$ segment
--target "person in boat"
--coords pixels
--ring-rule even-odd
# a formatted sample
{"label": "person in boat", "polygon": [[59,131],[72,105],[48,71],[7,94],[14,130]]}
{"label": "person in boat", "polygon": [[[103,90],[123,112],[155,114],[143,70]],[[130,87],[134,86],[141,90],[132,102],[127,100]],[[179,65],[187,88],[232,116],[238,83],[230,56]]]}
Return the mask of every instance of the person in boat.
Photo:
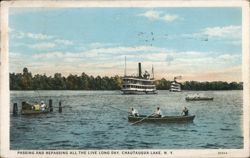
{"label": "person in boat", "polygon": [[136,109],[132,108],[131,109],[131,115],[138,117],[139,115],[138,111]]}
{"label": "person in boat", "polygon": [[46,109],[46,105],[43,100],[42,102],[41,100],[41,110],[43,113]]}
{"label": "person in boat", "polygon": [[37,104],[39,103],[37,102],[36,101],[34,105],[32,105],[31,110],[36,110],[36,107],[41,105]]}
{"label": "person in boat", "polygon": [[188,109],[185,107],[184,106],[182,113],[183,116],[188,116]]}
{"label": "person in boat", "polygon": [[41,107],[38,102],[34,102],[36,103],[33,105],[33,110],[38,111],[40,111],[41,108],[39,107]]}
{"label": "person in boat", "polygon": [[200,98],[199,94],[197,92],[195,98]]}
{"label": "person in boat", "polygon": [[155,111],[153,116],[156,117],[162,117],[162,113],[160,109],[160,107],[157,107],[156,111]]}

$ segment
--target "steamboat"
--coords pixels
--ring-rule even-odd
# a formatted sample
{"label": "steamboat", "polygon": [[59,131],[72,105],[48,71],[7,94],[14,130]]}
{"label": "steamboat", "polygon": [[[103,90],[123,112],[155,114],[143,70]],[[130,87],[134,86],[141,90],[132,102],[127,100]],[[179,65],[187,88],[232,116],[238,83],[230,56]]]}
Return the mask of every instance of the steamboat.
{"label": "steamboat", "polygon": [[181,79],[181,76],[176,76],[178,77],[174,77],[174,81],[171,82],[170,89],[169,91],[172,92],[181,92],[181,85],[178,81],[177,83],[177,79]]}
{"label": "steamboat", "polygon": [[152,77],[150,77],[150,75],[146,70],[144,74],[142,74],[141,63],[138,63],[138,76],[130,76],[126,75],[126,58],[125,60],[125,73],[123,79],[123,83],[121,91],[124,93],[122,94],[157,94],[157,92],[154,77],[153,70],[153,66],[152,69]]}

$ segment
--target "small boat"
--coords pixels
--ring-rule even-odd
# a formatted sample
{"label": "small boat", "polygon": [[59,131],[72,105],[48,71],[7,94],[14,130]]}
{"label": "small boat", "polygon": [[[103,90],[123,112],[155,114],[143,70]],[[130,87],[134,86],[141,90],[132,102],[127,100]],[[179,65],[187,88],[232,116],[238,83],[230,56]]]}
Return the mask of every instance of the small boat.
{"label": "small boat", "polygon": [[169,123],[179,123],[192,122],[194,120],[195,116],[196,115],[180,116],[171,116],[157,117],[151,116],[141,115],[137,117],[138,116],[129,115],[128,117],[128,121],[131,122],[152,122]]}
{"label": "small boat", "polygon": [[40,105],[38,104],[33,104],[35,105],[25,102],[22,104],[21,115],[26,115],[45,114],[50,112],[50,108],[49,107],[45,108],[46,109],[42,111],[40,108]]}
{"label": "small boat", "polygon": [[180,83],[179,83],[175,81],[171,82],[170,90],[168,91],[173,92],[181,92],[181,87]]}
{"label": "small boat", "polygon": [[186,97],[185,100],[188,101],[211,101],[215,98],[211,97]]}
{"label": "small boat", "polygon": [[174,76],[174,81],[172,81],[170,87],[169,91],[172,92],[181,92],[182,91],[181,88],[181,83],[177,82],[177,79],[181,79],[181,76],[176,76],[175,78]]}
{"label": "small boat", "polygon": [[33,115],[38,114],[45,114],[50,112],[50,110],[48,109],[43,110],[45,111],[38,110],[40,111],[33,110],[29,110],[25,109],[27,110],[21,110],[21,115],[31,115],[35,114]]}

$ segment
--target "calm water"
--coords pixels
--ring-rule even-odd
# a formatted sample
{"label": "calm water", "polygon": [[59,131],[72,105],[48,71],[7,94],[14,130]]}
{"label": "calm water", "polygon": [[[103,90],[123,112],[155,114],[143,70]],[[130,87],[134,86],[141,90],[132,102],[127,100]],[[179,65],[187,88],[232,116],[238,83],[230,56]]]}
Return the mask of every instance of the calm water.
{"label": "calm water", "polygon": [[[121,95],[119,91],[41,91],[37,92],[31,91],[11,91],[11,113],[13,103],[17,102],[20,110],[21,102],[26,100],[31,102],[38,101],[42,98],[48,105],[49,98],[53,99],[53,107],[57,106],[60,99],[64,107],[62,113],[58,113],[58,109],[54,108],[54,112],[48,114],[33,116],[18,116],[14,117],[10,113],[10,148],[15,150],[20,149],[145,149],[149,148],[154,149],[199,149],[210,148],[214,149],[223,148],[243,148],[242,123],[243,112],[242,105],[242,91],[218,91],[198,92],[206,95],[214,97],[214,101],[208,101],[186,102],[184,98],[186,95],[195,93],[197,92],[191,92],[171,93],[167,91],[159,91],[159,95]],[[196,117],[193,123],[179,124],[156,124],[144,123],[133,125],[127,121],[127,113],[123,111],[115,109],[114,107],[127,111],[131,106],[135,107],[141,114],[150,114],[155,110],[157,106],[160,106],[164,115],[180,115],[183,106],[187,106],[191,114],[195,114]]]}

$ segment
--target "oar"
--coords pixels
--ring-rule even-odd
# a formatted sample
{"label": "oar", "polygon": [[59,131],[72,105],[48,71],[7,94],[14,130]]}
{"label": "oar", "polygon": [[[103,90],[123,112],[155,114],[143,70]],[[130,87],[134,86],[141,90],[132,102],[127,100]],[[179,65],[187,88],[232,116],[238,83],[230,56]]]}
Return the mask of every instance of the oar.
{"label": "oar", "polygon": [[129,112],[128,111],[117,108],[110,105],[105,105],[103,106],[108,106],[114,109],[122,111],[122,112],[131,113]]}
{"label": "oar", "polygon": [[132,125],[136,124],[143,121],[144,120],[155,114],[155,113],[152,114],[142,119],[131,124]]}

